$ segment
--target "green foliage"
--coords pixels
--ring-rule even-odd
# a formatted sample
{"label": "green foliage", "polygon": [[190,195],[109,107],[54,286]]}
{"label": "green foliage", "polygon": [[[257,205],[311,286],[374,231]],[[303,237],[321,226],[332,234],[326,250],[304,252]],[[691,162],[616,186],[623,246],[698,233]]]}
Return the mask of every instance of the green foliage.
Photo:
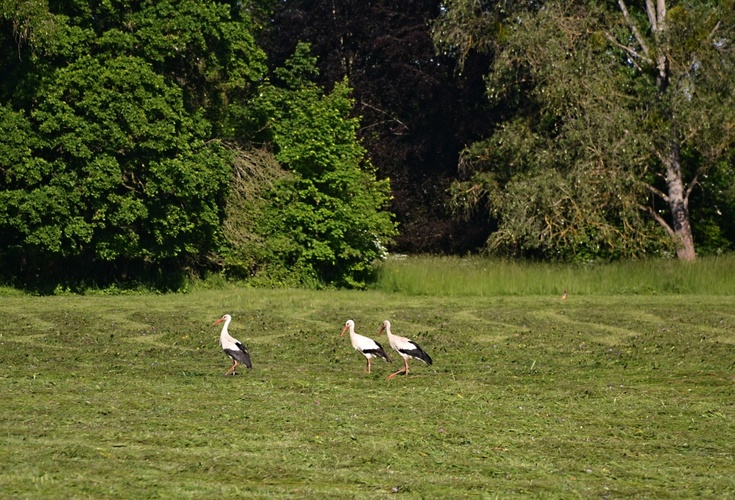
{"label": "green foliage", "polygon": [[[513,99],[514,93],[523,92],[516,117],[499,126],[493,136],[466,149],[462,156],[467,178],[453,187],[453,203],[457,209],[466,211],[486,202],[490,216],[499,221],[499,228],[488,240],[488,249],[503,255],[542,257],[546,259],[580,261],[634,257],[667,249],[664,233],[649,222],[639,208],[646,195],[637,175],[646,167],[639,137],[618,136],[618,131],[630,127],[637,117],[626,105],[629,99],[622,90],[625,86],[624,75],[608,69],[612,61],[596,52],[584,37],[559,32],[558,25],[567,19],[553,12],[528,18],[504,39],[507,49],[498,55],[494,70],[488,78],[488,94],[495,100]],[[575,22],[589,26],[576,26],[573,33],[596,33],[593,17],[581,22],[579,16]],[[519,74],[534,85],[524,90],[518,87]],[[566,58],[564,54],[574,52],[575,58]]]}
{"label": "green foliage", "polygon": [[268,150],[261,149],[237,150],[234,159],[234,166],[230,191],[225,202],[225,215],[223,223],[223,233],[227,242],[214,257],[225,277],[248,281],[261,285],[273,285],[298,284],[298,280],[292,279],[290,271],[274,263],[267,247],[274,244],[274,240],[265,237],[258,229],[264,218],[272,214],[267,213],[269,202],[267,196],[277,181],[289,177],[289,173],[285,171]]}
{"label": "green foliage", "polygon": [[[186,108],[191,111],[202,110],[213,125],[215,135],[229,137],[232,131],[229,121],[230,107],[241,100],[251,98],[257,84],[266,72],[265,53],[255,42],[254,33],[256,27],[244,5],[232,2],[204,2],[193,0],[165,0],[144,2],[139,9],[123,13],[122,21],[114,24],[98,41],[105,51],[127,53],[141,57],[152,64],[155,70],[184,89]],[[106,15],[104,7],[100,7],[101,15]]]}
{"label": "green foliage", "polygon": [[[514,2],[503,1],[499,2],[479,2],[475,0],[446,0],[442,5],[441,15],[434,21],[432,28],[432,35],[435,45],[441,50],[457,58],[462,68],[468,56],[474,51],[481,52],[492,51],[496,39],[501,39],[505,36],[506,28],[503,20],[517,8]],[[517,2],[521,9],[525,2]]]}
{"label": "green foliage", "polygon": [[350,117],[352,102],[349,97],[350,90],[346,82],[337,82],[328,95],[308,78],[316,72],[313,59],[308,52],[308,46],[302,44],[285,67],[275,73],[280,85],[267,83],[260,90],[260,97],[253,105],[252,115],[263,121],[259,138],[274,145],[275,159],[292,175],[276,184],[267,196],[269,201],[255,231],[262,236],[260,251],[266,254],[267,270],[262,271],[276,282],[285,274],[298,282],[314,285],[320,283],[339,286],[362,287],[371,276],[373,260],[383,257],[384,246],[395,231],[390,215],[382,210],[388,201],[389,191],[388,180],[375,180],[375,170],[365,156],[365,151],[357,139],[358,119]]}
{"label": "green foliage", "polygon": [[714,254],[718,255],[735,249],[735,166],[729,158],[728,161],[719,161],[701,177],[690,198],[690,205],[693,209],[695,220],[694,233],[700,255]]}
{"label": "green foliage", "polygon": [[[84,273],[100,273],[94,266],[105,265],[121,278],[137,268],[195,270],[217,263],[231,276],[272,282],[363,286],[394,229],[389,215],[381,211],[388,199],[388,181],[375,181],[375,173],[356,137],[358,121],[349,117],[352,109],[347,83],[339,83],[328,96],[307,78],[315,74],[315,61],[301,45],[289,65],[274,72],[281,86],[263,82],[266,58],[254,39],[255,23],[249,15],[261,6],[186,0],[130,4],[81,2],[50,7],[44,3],[8,5],[1,20],[15,29],[20,56],[31,61],[13,69],[14,75],[2,88],[2,95],[15,97],[15,102],[2,108],[0,127],[6,133],[0,147],[4,188],[0,202],[0,232],[4,237],[4,272],[9,273],[16,264],[31,276],[47,266],[74,268],[69,262],[93,262]],[[253,147],[251,141],[271,143],[275,150],[272,160],[265,149]],[[229,139],[229,150],[213,139]],[[226,239],[219,227],[225,217]],[[251,102],[257,85],[260,98]],[[243,135],[262,126],[261,133]]]}
{"label": "green foliage", "polygon": [[[203,110],[218,133],[226,133],[229,108],[233,100],[247,98],[266,70],[265,53],[255,42],[254,33],[257,27],[250,15],[252,8],[230,2],[204,2],[197,0],[162,0],[129,4],[117,2],[77,2],[65,6],[53,5],[52,13],[44,2],[9,2],[3,10],[17,40],[16,61],[8,61],[8,65],[29,59],[37,65],[31,71],[62,65],[85,55],[132,56],[150,63],[154,71],[184,89],[185,107],[190,112]],[[29,81],[20,80],[19,90],[24,91]]]}

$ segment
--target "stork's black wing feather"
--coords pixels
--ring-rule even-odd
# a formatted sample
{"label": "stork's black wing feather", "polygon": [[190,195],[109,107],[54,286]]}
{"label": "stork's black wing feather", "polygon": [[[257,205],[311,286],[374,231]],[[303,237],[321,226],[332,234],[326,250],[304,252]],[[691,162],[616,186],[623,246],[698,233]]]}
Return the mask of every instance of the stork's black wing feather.
{"label": "stork's black wing feather", "polygon": [[362,352],[384,358],[387,362],[391,362],[391,361],[387,353],[382,346],[382,345],[377,342],[374,343],[377,345],[377,349],[366,349]]}

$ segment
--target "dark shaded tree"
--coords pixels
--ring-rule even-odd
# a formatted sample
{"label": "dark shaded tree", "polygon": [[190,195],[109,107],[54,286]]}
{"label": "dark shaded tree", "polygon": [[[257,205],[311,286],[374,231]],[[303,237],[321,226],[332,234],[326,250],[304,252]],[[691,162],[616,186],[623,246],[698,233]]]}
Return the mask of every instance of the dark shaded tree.
{"label": "dark shaded tree", "polygon": [[430,21],[439,14],[439,2],[416,0],[402,2],[378,1],[300,1],[278,2],[272,23],[265,32],[262,45],[269,54],[271,66],[279,66],[293,51],[298,41],[309,41],[320,68],[320,85],[329,86],[346,76],[354,90],[355,112],[361,116],[362,125],[359,135],[381,178],[390,178],[393,197],[390,210],[396,214],[400,234],[390,249],[399,252],[465,252],[482,245],[492,225],[481,217],[465,221],[453,219],[446,207],[446,191],[454,177],[459,150],[483,135],[490,125],[481,74],[474,68],[485,68],[486,64],[466,64],[464,72],[460,73],[453,59],[436,54],[430,33]]}

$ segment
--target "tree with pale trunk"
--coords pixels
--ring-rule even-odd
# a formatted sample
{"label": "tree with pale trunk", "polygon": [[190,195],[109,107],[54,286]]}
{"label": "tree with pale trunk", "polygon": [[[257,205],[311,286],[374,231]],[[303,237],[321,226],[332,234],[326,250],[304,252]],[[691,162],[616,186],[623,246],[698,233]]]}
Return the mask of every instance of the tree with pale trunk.
{"label": "tree with pale trunk", "polygon": [[467,212],[486,206],[499,227],[487,242],[492,249],[570,260],[579,254],[595,258],[634,257],[661,251],[667,243],[682,261],[696,258],[689,201],[693,192],[705,184],[709,172],[728,162],[735,136],[735,13],[733,0],[707,2],[652,0],[596,2],[574,1],[484,3],[471,0],[451,0],[435,26],[435,40],[439,47],[462,57],[475,49],[495,54],[487,79],[487,94],[502,115],[493,135],[466,148],[460,160],[462,179],[453,187],[453,206]]}

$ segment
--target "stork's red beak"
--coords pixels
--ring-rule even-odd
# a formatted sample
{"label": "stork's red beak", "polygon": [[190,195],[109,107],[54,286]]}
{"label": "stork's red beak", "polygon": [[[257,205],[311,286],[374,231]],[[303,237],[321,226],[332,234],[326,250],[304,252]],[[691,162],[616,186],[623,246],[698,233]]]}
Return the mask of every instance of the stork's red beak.
{"label": "stork's red beak", "polygon": [[345,325],[345,326],[342,331],[340,335],[340,337],[342,337],[349,327],[349,325]]}
{"label": "stork's red beak", "polygon": [[381,326],[377,335],[379,335],[384,331],[385,327],[385,325],[381,325]]}
{"label": "stork's red beak", "polygon": [[224,321],[224,318],[221,318],[217,320],[211,325],[213,326],[218,324]]}

